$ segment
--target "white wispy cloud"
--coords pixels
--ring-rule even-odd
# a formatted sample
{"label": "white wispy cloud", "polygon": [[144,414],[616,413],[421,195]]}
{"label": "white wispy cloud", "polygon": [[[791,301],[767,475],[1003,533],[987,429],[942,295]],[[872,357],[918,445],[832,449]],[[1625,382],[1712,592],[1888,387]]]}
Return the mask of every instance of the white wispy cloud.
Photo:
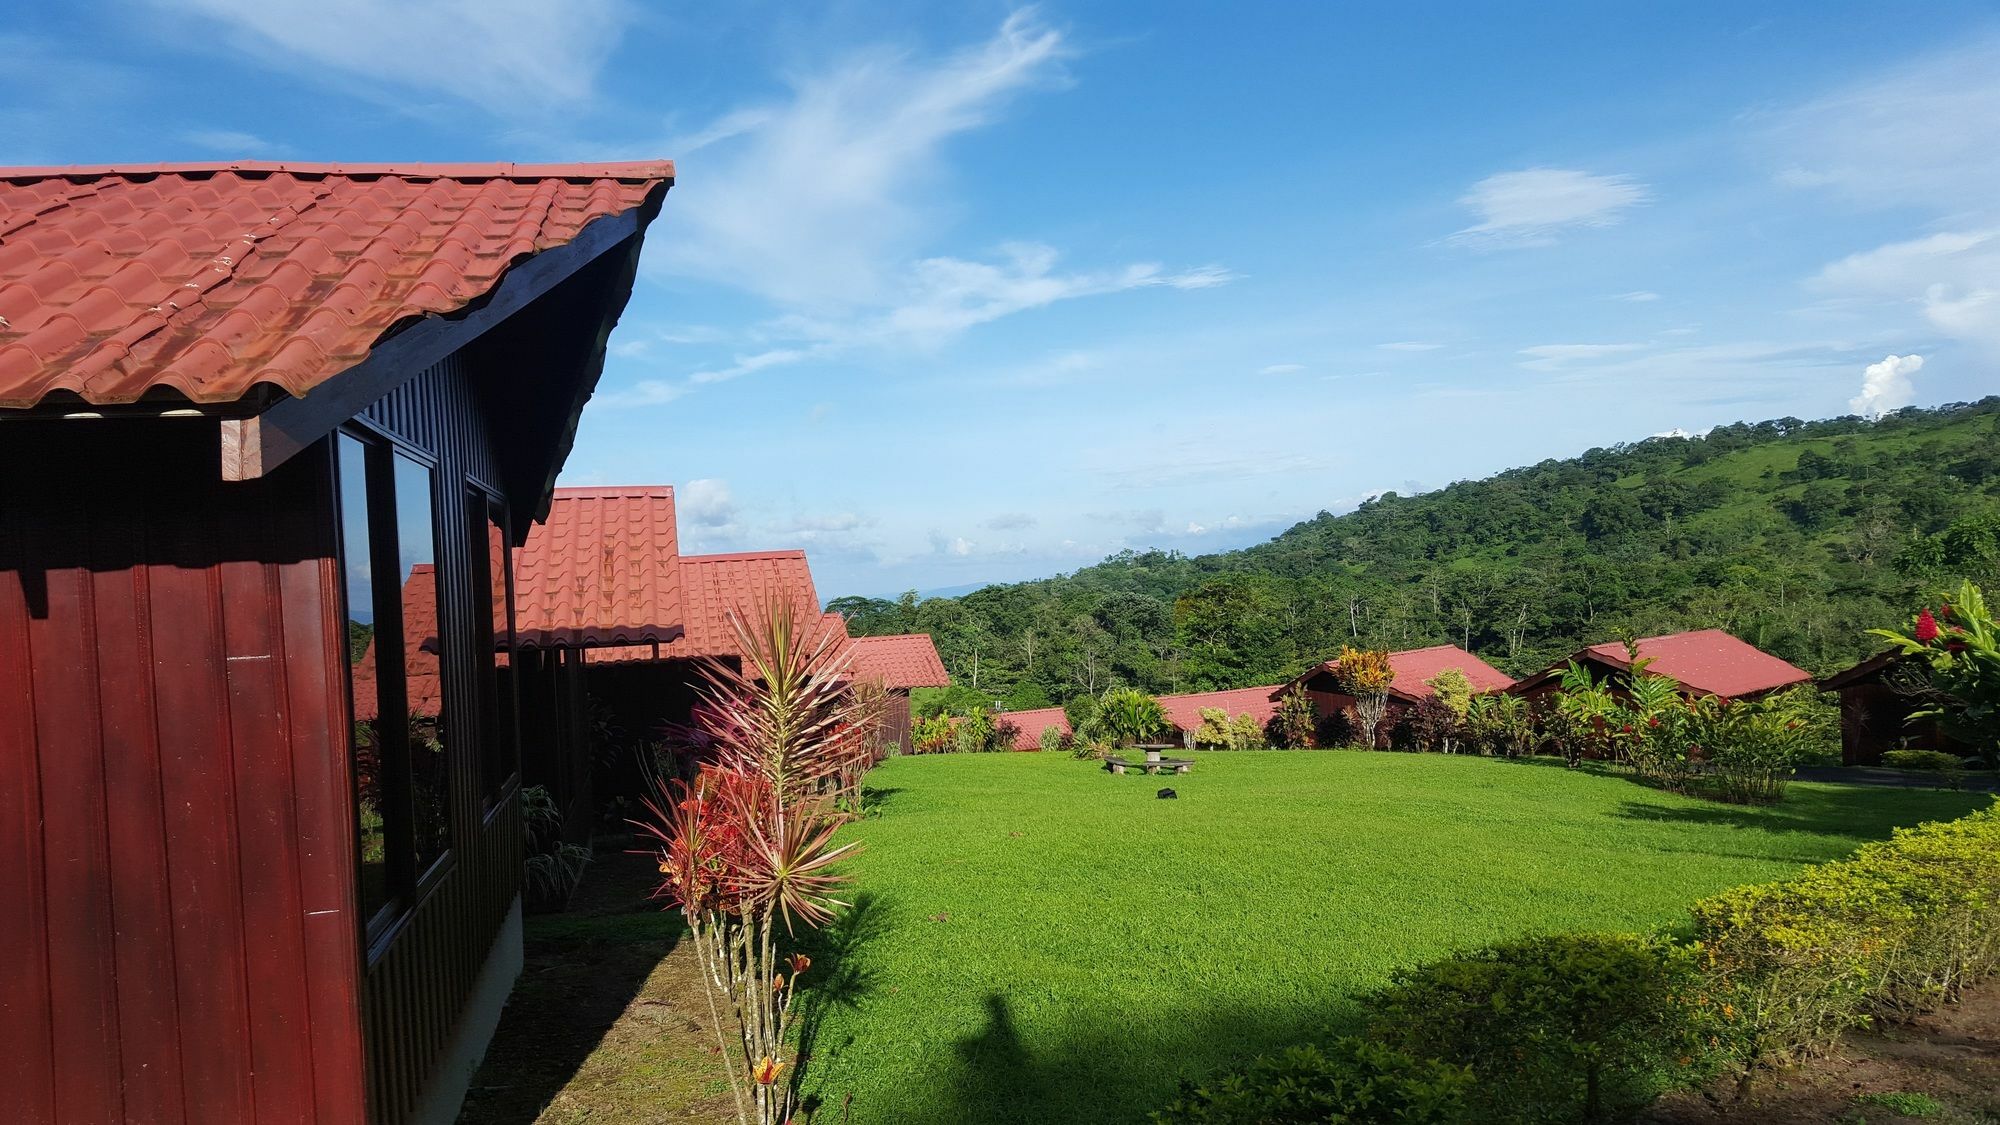
{"label": "white wispy cloud", "polygon": [[676,489],[676,508],[680,517],[697,526],[713,528],[729,525],[737,522],[739,510],[728,484],[721,479],[703,478],[688,481]]}
{"label": "white wispy cloud", "polygon": [[1912,404],[1915,400],[1915,391],[1910,377],[1924,366],[1924,358],[1919,355],[1890,355],[1865,367],[1860,391],[1848,404],[1853,413],[1873,418]]}
{"label": "white wispy cloud", "polygon": [[1626,302],[1637,303],[1655,302],[1661,298],[1659,293],[1647,290],[1636,290],[1614,295],[1613,299]]}
{"label": "white wispy cloud", "polygon": [[934,199],[945,172],[942,149],[951,139],[991,121],[1020,93],[1062,82],[1061,62],[1071,55],[1060,33],[1023,11],[1008,18],[992,39],[940,59],[918,59],[906,52],[875,50],[847,56],[823,71],[794,78],[788,100],[738,109],[669,148],[673,152],[703,151],[702,175],[688,177],[675,191],[676,238],[661,241],[653,263],[673,272],[726,283],[786,304],[835,307],[885,299],[935,219]]}
{"label": "white wispy cloud", "polygon": [[1010,512],[996,515],[988,519],[983,526],[991,530],[1017,530],[1033,527],[1038,521],[1034,515],[1024,512]]}
{"label": "white wispy cloud", "polygon": [[2000,205],[1995,189],[2000,183],[2000,34],[1989,34],[1948,50],[1923,56],[1794,107],[1751,115],[1749,136],[1757,151],[1778,162],[1778,180],[1791,186],[1836,192],[1854,201],[1883,206],[1928,205],[1945,214],[1994,214]]}
{"label": "white wispy cloud", "polygon": [[1519,354],[1528,358],[1520,363],[1522,367],[1539,370],[1552,370],[1571,365],[1595,362],[1643,350],[1648,346],[1641,343],[1622,342],[1618,343],[1581,343],[1536,345],[1520,349]]}
{"label": "white wispy cloud", "polygon": [[1628,175],[1606,175],[1568,169],[1534,168],[1494,174],[1476,183],[1460,201],[1473,212],[1478,221],[1453,235],[1451,241],[1476,246],[1526,246],[1547,244],[1566,229],[1607,226],[1620,220],[1626,210],[1650,200],[1649,187]]}
{"label": "white wispy cloud", "polygon": [[597,73],[621,36],[630,16],[625,0],[572,0],[558,5],[536,0],[149,0],[155,6],[181,17],[193,12],[232,30],[251,48],[284,62],[306,63],[407,88],[439,91],[506,115],[580,102],[593,94]]}
{"label": "white wispy cloud", "polygon": [[264,156],[278,151],[280,147],[254,133],[225,129],[193,129],[181,135],[188,144],[225,155],[242,156]]}
{"label": "white wispy cloud", "polygon": [[1270,376],[1294,374],[1306,370],[1304,365],[1296,363],[1279,363],[1266,366],[1260,369],[1260,374]]}
{"label": "white wispy cloud", "polygon": [[1404,352],[1421,352],[1437,350],[1445,346],[1439,343],[1418,341],[1395,341],[1377,344],[1378,349],[1389,351]]}

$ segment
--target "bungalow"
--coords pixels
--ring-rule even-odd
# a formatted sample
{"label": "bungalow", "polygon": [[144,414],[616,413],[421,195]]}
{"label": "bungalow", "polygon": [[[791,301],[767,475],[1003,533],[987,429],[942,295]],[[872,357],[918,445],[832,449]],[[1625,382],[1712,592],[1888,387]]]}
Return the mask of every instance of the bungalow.
{"label": "bungalow", "polygon": [[1884,751],[1905,748],[1962,752],[1963,748],[1929,721],[1912,721],[1911,714],[1921,705],[1895,680],[1904,662],[1900,652],[1888,650],[1818,681],[1819,690],[1837,693],[1840,707],[1843,764],[1851,766],[1878,766]]}
{"label": "bungalow", "polygon": [[[1384,728],[1393,728],[1396,718],[1435,692],[1427,682],[1449,668],[1464,673],[1474,693],[1501,691],[1515,686],[1513,679],[1474,655],[1454,645],[1447,644],[1418,649],[1392,652],[1389,657],[1393,676]],[[1305,690],[1313,703],[1315,716],[1322,723],[1348,713],[1357,700],[1340,686],[1338,660],[1326,660],[1272,691],[1271,698],[1275,701],[1291,690]]]}
{"label": "bungalow", "polygon": [[911,728],[911,690],[918,687],[948,687],[951,679],[929,634],[904,634],[853,638],[848,650],[855,682],[873,682],[885,692],[885,704],[880,735],[880,745],[908,747]]}
{"label": "bungalow", "polygon": [[562,689],[589,630],[541,630],[512,615],[510,556],[543,513],[634,278],[642,238],[673,180],[672,165],[335,165],[243,164],[0,170],[0,639],[0,1075],[10,1122],[450,1122],[521,963],[517,702]]}
{"label": "bungalow", "polygon": [[[1282,689],[1272,686],[1159,696],[1158,701],[1174,732],[1171,737],[1185,737],[1193,734],[1202,724],[1201,711],[1209,709],[1222,709],[1233,719],[1247,713],[1262,727],[1274,717]],[[1002,717],[1017,728],[1013,749],[1026,751],[1040,749],[1041,732],[1052,727],[1067,735],[1072,731],[1065,712],[1060,706],[1006,713]]]}
{"label": "bungalow", "polygon": [[[1636,644],[1638,659],[1647,660],[1646,671],[1677,680],[1687,695],[1747,699],[1812,680],[1810,674],[1718,628],[1641,639]],[[1620,681],[1630,676],[1633,657],[1624,642],[1611,642],[1586,647],[1513,685],[1512,692],[1530,700],[1539,700],[1559,690],[1561,679],[1571,661],[1583,666],[1595,680]]]}

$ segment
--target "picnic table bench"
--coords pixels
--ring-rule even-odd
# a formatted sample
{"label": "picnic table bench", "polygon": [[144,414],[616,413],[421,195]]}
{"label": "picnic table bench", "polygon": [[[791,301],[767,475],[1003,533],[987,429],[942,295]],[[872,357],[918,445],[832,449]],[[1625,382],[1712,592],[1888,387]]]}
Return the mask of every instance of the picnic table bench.
{"label": "picnic table bench", "polygon": [[1131,761],[1119,756],[1105,758],[1105,768],[1115,775],[1123,775],[1127,770],[1136,769],[1146,774],[1169,772],[1176,774],[1185,774],[1190,772],[1193,763],[1192,759],[1170,758],[1163,757],[1156,761]]}

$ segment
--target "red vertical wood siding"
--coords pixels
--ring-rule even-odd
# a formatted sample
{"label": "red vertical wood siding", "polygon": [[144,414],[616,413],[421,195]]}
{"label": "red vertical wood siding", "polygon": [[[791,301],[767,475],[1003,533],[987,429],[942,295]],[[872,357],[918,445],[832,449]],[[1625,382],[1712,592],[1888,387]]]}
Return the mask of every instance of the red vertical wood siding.
{"label": "red vertical wood siding", "polygon": [[0,850],[0,1081],[10,1122],[356,1122],[363,1119],[351,806],[336,661],[344,661],[344,632],[331,628],[337,605],[327,458],[307,453],[260,482],[222,484],[213,422],[0,422],[0,478],[10,482],[0,512]]}

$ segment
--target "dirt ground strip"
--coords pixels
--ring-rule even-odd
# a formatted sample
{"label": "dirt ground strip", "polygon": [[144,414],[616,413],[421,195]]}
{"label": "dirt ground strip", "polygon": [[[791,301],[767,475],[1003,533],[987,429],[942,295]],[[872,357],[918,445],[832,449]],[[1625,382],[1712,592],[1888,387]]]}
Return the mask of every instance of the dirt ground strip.
{"label": "dirt ground strip", "polygon": [[1800,1125],[1826,1123],[1877,1125],[1920,1118],[1945,1125],[2000,1125],[2000,981],[1990,981],[1966,993],[1961,1001],[1912,1022],[1850,1035],[1838,1053],[1766,1079],[1742,1101],[1713,1102],[1696,1095],[1675,1096],[1656,1107],[1646,1120],[1653,1125]]}

